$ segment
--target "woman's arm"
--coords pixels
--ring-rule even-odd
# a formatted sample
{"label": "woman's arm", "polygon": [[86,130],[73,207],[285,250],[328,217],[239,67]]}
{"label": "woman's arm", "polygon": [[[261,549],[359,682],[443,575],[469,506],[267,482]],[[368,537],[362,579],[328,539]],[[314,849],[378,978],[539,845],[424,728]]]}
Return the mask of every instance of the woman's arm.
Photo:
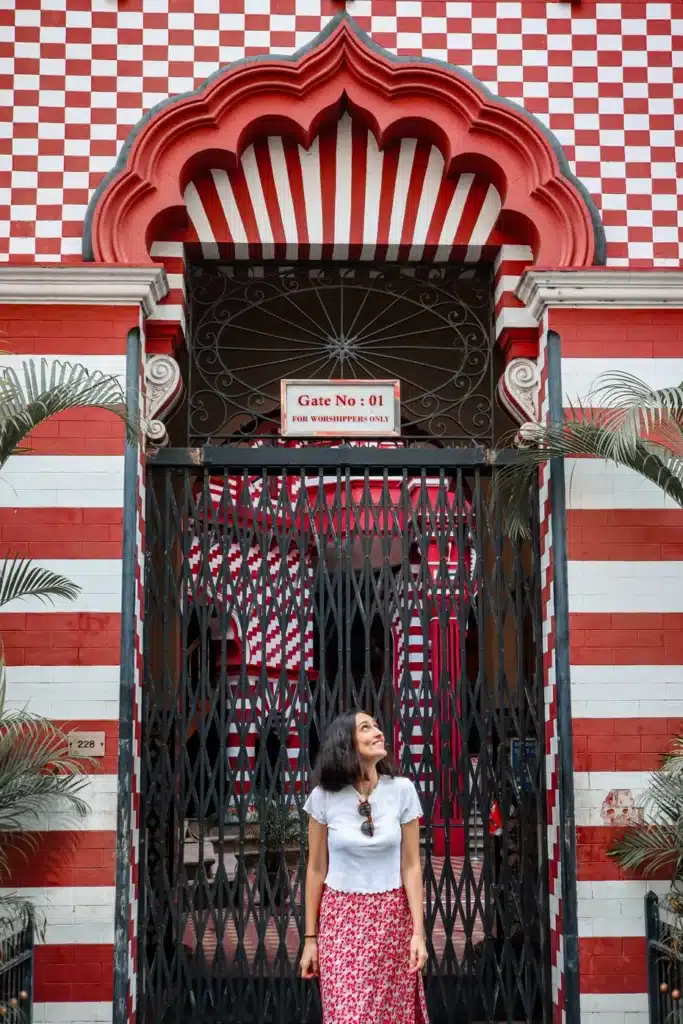
{"label": "woman's arm", "polygon": [[424,926],[423,883],[419,844],[419,820],[416,818],[402,826],[401,855],[401,871],[403,883],[410,909],[413,925],[413,934],[410,953],[410,968],[412,972],[420,971],[427,960]]}
{"label": "woman's arm", "polygon": [[306,910],[305,923],[305,943],[301,963],[302,978],[311,978],[318,974],[319,969],[318,958],[317,939],[311,937],[317,936],[319,911],[328,865],[327,828],[311,817],[309,823],[308,860],[306,874],[305,897]]}

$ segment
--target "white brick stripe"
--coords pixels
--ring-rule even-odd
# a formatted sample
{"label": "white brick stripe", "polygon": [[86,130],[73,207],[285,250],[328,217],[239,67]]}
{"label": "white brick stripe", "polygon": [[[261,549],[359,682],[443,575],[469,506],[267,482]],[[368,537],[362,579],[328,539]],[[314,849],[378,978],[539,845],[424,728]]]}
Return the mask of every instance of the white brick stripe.
{"label": "white brick stripe", "polygon": [[569,608],[572,613],[582,612],[595,613],[683,612],[683,561],[568,561],[568,574]]}
{"label": "white brick stripe", "polygon": [[37,597],[30,597],[9,602],[3,606],[3,613],[38,612],[42,613],[71,612],[99,612],[104,613],[121,612],[121,593],[122,561],[118,559],[46,559],[42,558],[38,561],[41,567],[62,575],[81,588],[81,592],[74,601],[56,598],[52,603],[46,603]]}
{"label": "white brick stripe", "polygon": [[628,792],[635,806],[639,803],[649,782],[651,772],[574,772],[576,827],[608,825],[612,823],[605,814],[604,804],[611,793],[618,790]]}
{"label": "white brick stripe", "polygon": [[577,882],[579,937],[645,937],[645,925],[644,899],[647,891],[652,890],[663,896],[669,889],[669,883],[665,881],[628,880],[608,881],[581,881]]}
{"label": "white brick stripe", "polygon": [[585,400],[597,377],[606,372],[616,370],[634,375],[654,387],[669,387],[683,381],[683,358],[644,359],[566,358],[562,358],[562,394],[573,402],[578,398]]}
{"label": "white brick stripe", "polygon": [[113,1013],[112,1001],[106,1002],[55,1002],[33,1003],[33,1024],[111,1024]]}
{"label": "white brick stripe", "polygon": [[571,669],[572,701],[573,718],[668,718],[683,717],[683,665],[643,665],[631,666],[609,665],[573,665]]}
{"label": "white brick stripe", "polygon": [[25,354],[21,355],[0,352],[0,370],[7,368],[13,369],[21,375],[23,365],[33,363],[38,374],[40,370],[40,365],[44,360],[49,364],[56,360],[62,363],[78,364],[83,366],[91,373],[99,372],[106,375],[115,376],[125,381],[126,359],[125,355],[93,355],[85,353],[63,354]]}
{"label": "white brick stripe", "polygon": [[[45,923],[44,939],[37,938],[38,942],[42,941],[46,944],[65,944],[70,945],[91,944],[112,944],[114,939],[114,918],[115,886],[110,886],[28,887],[20,889],[21,895],[29,899],[43,916]],[[8,888],[0,888],[0,894],[8,894],[16,890]]]}
{"label": "white brick stripe", "polygon": [[660,488],[634,472],[597,459],[565,459],[567,509],[660,509],[665,508],[680,509],[678,505],[664,495]]}
{"label": "white brick stripe", "polygon": [[31,712],[45,717],[76,721],[83,720],[119,720],[120,667],[106,665],[102,666],[11,666],[7,668],[7,709],[27,708]]}
{"label": "white brick stripe", "polygon": [[106,508],[123,507],[123,456],[94,456],[26,455],[9,458],[0,475],[0,507],[63,508]]}
{"label": "white brick stripe", "polygon": [[51,811],[36,818],[32,816],[26,827],[40,831],[100,831],[115,830],[117,821],[117,776],[113,774],[90,775],[78,795],[90,806],[90,813],[83,819],[78,818],[57,802]]}
{"label": "white brick stripe", "polygon": [[581,993],[580,1000],[581,1024],[647,1024],[649,1018],[647,993],[618,993]]}

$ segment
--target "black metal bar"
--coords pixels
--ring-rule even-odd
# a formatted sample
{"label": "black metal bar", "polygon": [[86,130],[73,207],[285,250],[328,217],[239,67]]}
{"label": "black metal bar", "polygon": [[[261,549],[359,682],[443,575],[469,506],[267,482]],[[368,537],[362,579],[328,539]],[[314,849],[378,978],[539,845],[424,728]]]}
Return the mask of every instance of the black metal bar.
{"label": "black metal bar", "polygon": [[486,467],[515,464],[521,458],[515,449],[488,450],[478,446],[469,448],[418,448],[382,449],[375,447],[311,447],[296,449],[271,446],[256,448],[206,445],[200,448],[163,448],[148,457],[148,465],[177,468],[214,469],[290,471],[348,468],[403,470],[442,469],[449,472],[461,467]]}
{"label": "black metal bar", "polygon": [[31,1024],[33,1017],[33,982],[34,942],[33,923],[29,922],[24,927],[19,920],[16,924],[17,930],[4,932],[0,946],[2,950],[2,961],[0,965],[0,1015],[14,1024]]}
{"label": "black metal bar", "polygon": [[[553,589],[555,610],[555,666],[557,701],[558,776],[561,859],[561,885],[563,908],[565,1008],[567,1024],[580,1024],[579,946],[578,935],[577,868],[574,798],[574,770],[571,698],[569,619],[566,523],[565,469],[563,459],[552,459],[550,469],[550,501],[552,524]],[[561,376],[561,341],[558,332],[549,329],[547,339],[548,394],[551,424],[561,424],[564,416]]]}
{"label": "black metal bar", "polygon": [[660,924],[659,917],[659,903],[657,895],[649,890],[645,897],[645,918],[647,954],[648,1003],[650,1024],[660,1024],[660,996],[659,987],[660,983],[656,945],[659,939]]}
{"label": "black metal bar", "polygon": [[[135,647],[136,527],[139,452],[137,443],[127,441],[124,456],[124,487],[121,628],[121,662],[119,708],[117,831],[114,954],[113,1024],[126,1024],[130,949],[130,853],[133,756],[134,672]],[[126,354],[126,400],[131,419],[136,423],[139,418],[139,402],[141,343],[139,327],[128,331]]]}

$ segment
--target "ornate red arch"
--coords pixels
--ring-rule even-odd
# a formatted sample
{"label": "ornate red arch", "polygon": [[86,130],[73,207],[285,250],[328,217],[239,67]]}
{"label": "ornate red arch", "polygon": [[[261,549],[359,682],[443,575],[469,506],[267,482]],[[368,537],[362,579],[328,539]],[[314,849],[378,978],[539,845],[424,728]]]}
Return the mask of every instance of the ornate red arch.
{"label": "ornate red arch", "polygon": [[368,123],[380,146],[403,136],[428,138],[444,154],[446,174],[466,170],[484,173],[502,196],[501,222],[533,248],[535,263],[551,267],[585,266],[604,261],[604,239],[597,211],[569,169],[557,140],[523,110],[496,98],[466,73],[435,62],[395,58],[375,45],[346,14],[339,15],[307,50],[290,59],[281,57],[242,61],[218,72],[196,92],[161,105],[136,127],[117,165],[93,197],[84,232],[84,257],[108,263],[150,263],[149,246],[167,225],[184,221],[183,189],[199,172],[212,167],[233,168],[244,149],[262,134],[288,135],[307,148],[325,121],[338,117],[344,107]]}

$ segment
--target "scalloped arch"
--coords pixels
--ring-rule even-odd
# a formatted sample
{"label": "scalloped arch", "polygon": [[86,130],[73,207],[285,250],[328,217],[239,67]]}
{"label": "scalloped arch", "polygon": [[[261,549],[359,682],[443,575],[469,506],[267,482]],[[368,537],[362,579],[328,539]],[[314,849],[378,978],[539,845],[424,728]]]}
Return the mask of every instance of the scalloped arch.
{"label": "scalloped arch", "polygon": [[571,173],[559,143],[537,120],[519,107],[495,97],[468,73],[431,60],[396,58],[379,47],[343,12],[304,50],[291,57],[267,56],[241,61],[217,72],[194,93],[166,101],[153,110],[133,129],[115,166],[92,197],[84,228],[83,258],[108,263],[152,263],[148,248],[152,230],[177,217],[184,207],[183,188],[191,176],[215,166],[233,167],[246,147],[263,133],[289,135],[308,148],[323,124],[348,109],[367,123],[381,148],[406,134],[430,139],[443,153],[446,174],[484,166],[494,179],[503,200],[501,216],[505,222],[532,225],[535,237],[534,258],[537,264],[554,267],[587,266],[605,261],[605,238],[599,215],[585,189]]}

